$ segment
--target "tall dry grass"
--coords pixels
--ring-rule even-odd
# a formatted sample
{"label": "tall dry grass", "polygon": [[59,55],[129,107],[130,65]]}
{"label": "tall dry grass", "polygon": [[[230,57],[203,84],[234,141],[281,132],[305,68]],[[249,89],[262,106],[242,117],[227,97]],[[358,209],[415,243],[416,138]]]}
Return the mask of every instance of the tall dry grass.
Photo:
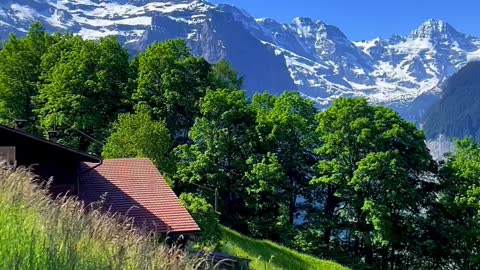
{"label": "tall dry grass", "polygon": [[119,217],[108,215],[95,210],[87,211],[81,203],[73,199],[64,199],[51,200],[41,186],[32,184],[32,176],[26,169],[2,169],[0,171],[0,269],[83,269],[130,269],[134,270],[147,269],[198,269],[202,263],[200,259],[195,259],[178,250],[168,249],[154,236],[143,234],[130,226],[128,220],[123,220]]}

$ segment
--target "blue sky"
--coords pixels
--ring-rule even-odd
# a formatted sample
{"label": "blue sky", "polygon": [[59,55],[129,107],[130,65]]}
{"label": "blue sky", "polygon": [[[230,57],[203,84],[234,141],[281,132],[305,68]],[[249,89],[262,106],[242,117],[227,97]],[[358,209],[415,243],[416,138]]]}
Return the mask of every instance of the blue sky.
{"label": "blue sky", "polygon": [[480,0],[365,0],[237,0],[209,0],[213,3],[228,3],[244,9],[257,18],[268,17],[273,18],[281,22],[290,22],[293,18],[302,16],[321,20],[329,24],[337,26],[352,40],[371,39],[377,37],[388,37],[394,34],[405,35],[415,29],[422,23],[430,18],[444,20],[448,22],[458,30],[465,33],[480,37]]}

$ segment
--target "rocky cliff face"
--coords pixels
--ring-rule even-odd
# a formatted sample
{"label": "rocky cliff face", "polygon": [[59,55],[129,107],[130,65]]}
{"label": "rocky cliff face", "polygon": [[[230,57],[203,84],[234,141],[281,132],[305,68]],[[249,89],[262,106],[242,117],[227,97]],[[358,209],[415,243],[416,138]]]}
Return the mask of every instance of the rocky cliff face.
{"label": "rocky cliff face", "polygon": [[298,90],[322,106],[327,106],[337,97],[367,97],[372,103],[390,106],[398,111],[407,119],[417,121],[438,98],[440,91],[439,85],[449,76],[464,66],[467,62],[480,56],[480,40],[457,31],[445,21],[429,20],[407,36],[393,36],[389,38],[355,42],[349,40],[337,27],[306,18],[295,18],[292,23],[283,24],[271,19],[256,19],[237,7],[226,5],[214,5],[204,1],[181,0],[173,1],[145,0],[5,0],[0,3],[0,38],[5,39],[10,32],[20,35],[24,34],[32,22],[41,21],[48,31],[72,32],[90,40],[116,34],[131,52],[140,52],[153,42],[177,38],[185,38],[195,54],[204,57],[213,63],[226,58],[246,79],[245,86],[249,93],[265,91],[280,93],[286,90]]}

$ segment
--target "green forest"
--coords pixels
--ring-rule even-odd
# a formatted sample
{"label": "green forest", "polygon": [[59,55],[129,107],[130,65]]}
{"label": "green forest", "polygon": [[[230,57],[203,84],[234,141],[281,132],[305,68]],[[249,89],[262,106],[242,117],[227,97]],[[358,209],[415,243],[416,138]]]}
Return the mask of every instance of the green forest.
{"label": "green forest", "polygon": [[204,232],[197,246],[209,250],[218,250],[221,245],[221,224],[253,238],[269,240],[300,252],[335,261],[355,269],[480,269],[480,146],[472,138],[456,142],[456,153],[441,163],[433,160],[426,145],[424,132],[389,108],[371,105],[364,99],[337,99],[327,110],[319,110],[312,101],[305,99],[297,92],[286,92],[278,97],[264,92],[250,97],[242,89],[243,78],[225,61],[213,64],[192,55],[184,40],[174,40],[154,44],[138,55],[132,55],[113,37],[92,41],[70,34],[48,34],[40,24],[34,24],[24,38],[11,37],[1,45],[0,58],[0,124],[12,126],[15,119],[28,119],[28,132],[45,137],[50,130],[58,131],[60,143],[107,158],[144,157],[152,159],[190,211]]}

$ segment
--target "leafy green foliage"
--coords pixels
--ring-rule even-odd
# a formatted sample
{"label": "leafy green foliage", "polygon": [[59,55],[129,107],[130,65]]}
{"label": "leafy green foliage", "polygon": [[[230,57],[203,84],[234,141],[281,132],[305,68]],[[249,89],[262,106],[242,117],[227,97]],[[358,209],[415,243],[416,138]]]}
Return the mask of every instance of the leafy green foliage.
{"label": "leafy green foliage", "polygon": [[292,92],[283,94],[279,97],[270,96],[266,94],[254,96],[252,107],[256,109],[257,119],[256,130],[260,138],[262,150],[267,154],[275,154],[282,169],[285,175],[284,180],[278,183],[277,188],[283,191],[277,199],[288,199],[288,221],[293,224],[296,212],[296,202],[299,196],[308,196],[309,191],[308,184],[312,174],[312,166],[317,162],[316,157],[313,152],[317,142],[316,137],[314,133],[316,124],[315,117],[317,111],[314,107],[312,102],[302,98],[299,93]]}
{"label": "leafy green foliage", "polygon": [[32,99],[38,92],[37,87],[41,70],[40,65],[42,56],[51,44],[55,43],[58,37],[51,36],[45,32],[41,25],[37,23],[31,27],[26,37],[18,40],[15,36],[11,35],[0,52],[0,123],[10,125],[16,119],[30,120],[29,131],[35,131],[35,125],[32,125],[34,119]]}
{"label": "leafy green foliage", "polygon": [[[407,246],[415,228],[416,221],[410,217],[420,217],[425,197],[424,190],[430,184],[422,176],[434,171],[434,165],[425,143],[423,133],[415,128],[414,124],[402,120],[398,114],[387,108],[369,106],[365,99],[338,99],[330,108],[318,115],[319,126],[317,132],[323,144],[316,150],[321,159],[318,163],[318,177],[311,182],[323,187],[326,192],[322,195],[325,212],[320,214],[325,215],[328,221],[324,226],[326,245],[343,230],[348,230],[348,237],[342,241],[350,241],[353,254],[362,249],[367,266],[382,263],[393,267],[401,253],[396,253]],[[376,259],[374,254],[380,254]],[[333,219],[337,223],[332,224]]]}
{"label": "leafy green foliage", "polygon": [[195,119],[199,114],[199,99],[205,95],[209,82],[208,78],[211,70],[211,66],[204,58],[197,58],[192,56],[189,49],[183,40],[173,40],[162,43],[156,43],[152,45],[143,53],[139,56],[138,73],[138,87],[133,96],[134,102],[148,105],[155,120],[164,120],[170,132],[175,145],[186,143],[188,140],[188,131],[193,125]]}
{"label": "leafy green foliage", "polygon": [[282,197],[286,195],[284,191],[281,187],[286,178],[283,168],[279,163],[277,157],[270,153],[261,161],[253,165],[251,171],[246,172],[246,177],[249,182],[247,193],[246,205],[250,212],[251,216],[248,221],[248,230],[251,235],[255,237],[280,240],[289,236],[288,232],[290,228],[288,208],[288,204],[282,203]]}
{"label": "leafy green foliage", "polygon": [[203,100],[201,106],[202,117],[197,119],[189,134],[193,145],[183,145],[179,147],[177,153],[179,160],[176,178],[185,183],[199,184],[208,187],[210,190],[198,190],[208,201],[213,202],[213,196],[211,190],[217,188],[220,199],[220,210],[222,214],[222,222],[245,230],[245,222],[247,211],[245,207],[245,200],[247,184],[244,173],[250,169],[246,161],[250,158],[252,153],[255,149],[254,138],[255,115],[248,105],[248,100],[245,92],[225,89],[216,91],[209,91]]}
{"label": "leafy green foliage", "polygon": [[172,169],[172,159],[170,150],[172,146],[172,140],[169,131],[163,122],[159,122],[153,121],[151,117],[142,107],[138,107],[136,114],[123,114],[119,115],[117,123],[113,126],[112,133],[103,148],[103,157],[108,158],[131,158],[135,157],[142,158],[150,158],[163,173],[171,173]]}
{"label": "leafy green foliage", "polygon": [[66,36],[50,47],[42,59],[42,82],[36,101],[39,107],[37,113],[42,129],[47,130],[55,128],[63,129],[62,143],[70,145],[82,150],[90,150],[97,153],[102,145],[92,145],[92,141],[77,131],[78,130],[93,137],[102,139],[106,137],[110,126],[116,118],[117,114],[125,109],[123,104],[128,96],[124,89],[129,77],[129,54],[118,42],[115,38],[105,38],[96,43],[92,41],[84,41],[80,37]]}
{"label": "leafy green foliage", "polygon": [[475,269],[480,267],[480,233],[480,196],[480,146],[473,139],[469,138],[462,141],[456,141],[456,154],[450,156],[440,171],[440,187],[438,191],[437,199],[428,212],[429,218],[422,228],[422,237],[428,245],[423,246],[425,256],[421,257],[425,265],[435,268],[440,269],[442,265],[454,265],[459,269]]}
{"label": "leafy green foliage", "polygon": [[196,242],[196,247],[208,251],[213,251],[219,246],[221,238],[221,232],[219,222],[219,217],[218,213],[214,210],[211,204],[208,204],[206,200],[189,193],[183,193],[180,197],[180,199],[188,211],[193,217],[202,231],[202,235]]}
{"label": "leafy green foliage", "polygon": [[239,75],[231,66],[227,61],[223,60],[213,65],[213,69],[210,74],[211,86],[210,88],[214,90],[217,89],[224,89],[241,90],[244,82],[244,78],[239,76]]}

